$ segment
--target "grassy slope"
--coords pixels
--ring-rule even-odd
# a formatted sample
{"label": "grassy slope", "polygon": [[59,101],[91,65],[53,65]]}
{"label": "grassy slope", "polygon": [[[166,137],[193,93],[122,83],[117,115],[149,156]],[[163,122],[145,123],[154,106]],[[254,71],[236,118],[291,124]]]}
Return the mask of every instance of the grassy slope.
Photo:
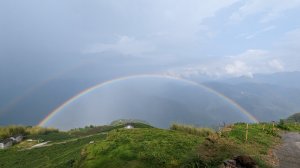
{"label": "grassy slope", "polygon": [[79,160],[81,156],[80,155],[81,149],[91,141],[95,140],[100,140],[105,138],[105,135],[96,135],[90,137],[79,139],[75,141],[70,142],[63,144],[59,144],[46,147],[37,148],[29,150],[19,151],[18,152],[16,148],[12,148],[8,150],[0,150],[0,168],[26,167],[44,168],[51,167],[63,167],[61,168],[71,167],[76,165],[76,160]]}
{"label": "grassy slope", "polygon": [[[13,146],[13,147],[6,150],[0,150],[0,168],[27,167],[42,167],[40,168],[49,167],[76,167],[77,163],[81,157],[81,152],[84,147],[89,144],[90,141],[100,141],[105,139],[106,134],[98,134],[100,133],[108,131],[115,129],[124,127],[124,125],[118,125],[116,126],[105,126],[105,130],[103,127],[97,127],[85,129],[69,132],[55,132],[46,134],[36,135],[30,135],[26,138],[31,139],[38,139],[46,141],[51,141],[49,145],[53,144],[55,145],[45,147],[37,148],[29,150],[20,150],[36,144],[38,142],[28,142],[24,141],[21,143]],[[135,123],[134,126],[144,128],[150,128],[152,127],[144,124]],[[60,142],[67,142],[60,144],[54,144]]]}
{"label": "grassy slope", "polygon": [[300,123],[285,123],[284,126],[285,124],[288,129],[288,131],[299,132],[300,132]]}
{"label": "grassy slope", "polygon": [[280,138],[277,134],[272,132],[272,128],[270,124],[266,125],[263,131],[263,124],[253,124],[249,125],[248,139],[246,142],[245,140],[246,124],[236,124],[225,128],[222,132],[222,136],[209,136],[204,143],[199,145],[197,152],[192,156],[190,156],[189,160],[185,163],[186,167],[218,167],[225,160],[240,155],[249,155],[256,160],[260,167],[271,167],[265,162],[268,158],[268,153],[269,149],[280,142]]}
{"label": "grassy slope", "polygon": [[[8,150],[0,150],[0,167],[6,168],[21,167],[117,167],[198,167],[216,167],[220,165],[223,160],[242,154],[249,155],[255,158],[261,167],[269,167],[265,162],[267,159],[268,150],[281,141],[277,133],[272,131],[272,124],[253,124],[249,125],[248,141],[245,141],[246,124],[236,124],[224,129],[221,137],[216,134],[202,135],[203,136],[189,134],[183,131],[175,131],[153,128],[144,124],[137,124],[135,129],[122,129],[123,126],[117,126],[110,128],[108,134],[95,135],[99,131],[99,127],[86,130],[83,130],[83,134],[71,132],[71,134],[61,133],[54,133],[42,137],[46,140],[53,140],[54,145],[30,150],[19,151],[18,145]],[[54,143],[61,142],[61,138],[68,141],[64,144],[56,144]],[[95,141],[95,144],[89,144],[90,141]],[[294,129],[299,129],[299,126]]]}
{"label": "grassy slope", "polygon": [[211,134],[203,136],[191,135],[181,131],[175,131],[156,129],[146,129],[120,130],[111,132],[105,141],[101,141],[84,149],[84,154],[80,164],[81,167],[97,167],[101,166],[106,167],[192,167],[217,167],[226,159],[239,155],[250,155],[256,160],[261,167],[271,167],[265,161],[268,157],[268,150],[281,141],[277,133],[272,131],[272,124],[253,124],[249,125],[248,140],[245,141],[246,124],[236,124],[228,127],[222,132],[222,136],[215,134]]}
{"label": "grassy slope", "polygon": [[246,124],[237,124],[235,125],[234,125],[232,130],[228,134],[228,139],[232,139],[235,144],[237,144],[237,148],[240,148],[243,153],[252,156],[260,165],[260,167],[270,167],[266,161],[267,160],[273,158],[269,158],[270,156],[270,149],[271,149],[282,141],[280,139],[279,133],[276,127],[273,129],[277,130],[273,130],[272,124],[253,124],[249,125],[248,134],[248,139],[249,140],[245,141],[245,132]]}
{"label": "grassy slope", "polygon": [[28,134],[27,139],[31,139],[47,141],[62,141],[78,137],[78,136],[73,135],[66,132],[55,132],[51,133],[38,135],[29,135]]}
{"label": "grassy slope", "polygon": [[84,150],[85,156],[81,163],[81,167],[100,167],[98,166],[107,167],[175,167],[180,165],[187,155],[193,151],[197,145],[202,143],[205,138],[180,132],[151,128],[146,128],[144,129],[135,129],[127,130],[123,129],[110,132],[106,140],[89,146]]}

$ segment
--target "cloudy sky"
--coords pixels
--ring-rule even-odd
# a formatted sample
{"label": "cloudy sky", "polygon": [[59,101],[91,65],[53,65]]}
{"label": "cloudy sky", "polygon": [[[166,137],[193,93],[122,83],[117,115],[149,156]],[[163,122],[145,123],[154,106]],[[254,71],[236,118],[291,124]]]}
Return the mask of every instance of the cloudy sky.
{"label": "cloudy sky", "polygon": [[127,75],[149,73],[158,73],[184,77],[207,75],[215,77],[238,76],[251,76],[256,73],[267,73],[300,70],[300,58],[298,54],[300,49],[300,0],[212,0],[208,1],[190,0],[93,0],[86,1],[79,0],[1,0],[0,5],[0,68],[1,90],[10,87],[21,88],[36,85],[46,80],[67,76],[77,78],[100,78],[104,80]]}

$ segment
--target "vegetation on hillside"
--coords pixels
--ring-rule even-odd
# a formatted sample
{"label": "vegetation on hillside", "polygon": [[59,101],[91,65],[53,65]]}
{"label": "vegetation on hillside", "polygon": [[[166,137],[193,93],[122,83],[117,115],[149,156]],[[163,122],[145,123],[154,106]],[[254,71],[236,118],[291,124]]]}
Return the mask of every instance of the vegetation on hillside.
{"label": "vegetation on hillside", "polygon": [[[122,122],[122,124],[120,123],[116,124],[116,123],[110,125],[96,126],[91,125],[83,128],[78,128],[70,130],[69,133],[72,135],[80,136],[84,136],[91,135],[103,132],[107,132],[112,130],[122,128],[127,124],[129,124],[126,122]],[[134,122],[130,123],[133,127],[138,128],[153,128],[153,127],[147,124],[137,122]]]}
{"label": "vegetation on hillside", "polygon": [[239,155],[247,155],[252,157],[256,160],[257,164],[261,167],[270,167],[271,165],[265,161],[269,159],[268,152],[272,146],[279,143],[280,138],[279,137],[275,130],[273,132],[272,124],[250,124],[248,128],[248,138],[246,141],[246,130],[247,126],[243,123],[238,123],[226,127],[218,134],[212,134],[207,137],[204,143],[200,144],[197,149],[197,152],[192,155],[185,163],[185,167],[218,167],[224,160],[232,158]]}
{"label": "vegetation on hillside", "polygon": [[112,121],[110,125],[114,126],[118,125],[122,125],[130,123],[138,123],[148,125],[149,125],[151,124],[147,122],[142,120],[134,119],[120,119]]}
{"label": "vegetation on hillside", "polygon": [[14,135],[18,134],[27,135],[38,135],[51,133],[56,132],[58,132],[58,129],[50,128],[45,128],[37,126],[31,127],[33,126],[26,126],[10,125],[12,126],[0,127],[0,139],[3,138],[1,139],[7,138]]}
{"label": "vegetation on hillside", "polygon": [[290,131],[300,132],[300,123],[298,122],[292,122],[289,120],[280,120],[279,125],[278,123],[277,127],[283,130]]}
{"label": "vegetation on hillside", "polygon": [[300,132],[300,113],[296,113],[290,116],[286,119],[281,119],[279,123],[278,122],[277,127],[283,130],[290,131]]}
{"label": "vegetation on hillside", "polygon": [[[127,167],[182,167],[186,168],[203,167],[217,167],[221,165],[224,160],[232,158],[239,155],[245,155],[253,157],[260,167],[270,167],[270,161],[272,158],[269,153],[270,149],[280,142],[280,137],[278,134],[278,129],[282,129],[280,123],[273,126],[273,123],[249,124],[246,141],[247,124],[243,123],[239,123],[227,126],[218,132],[205,128],[197,128],[187,125],[173,124],[170,130],[160,129],[141,123],[131,123],[135,129],[124,129],[124,125],[90,126],[65,132],[49,132],[41,131],[37,134],[29,134],[28,137],[35,139],[42,139],[52,142],[43,147],[30,149],[31,142],[23,142],[5,150],[0,150],[0,167],[6,168],[19,167]],[[300,129],[300,125],[294,125],[296,129]],[[19,128],[15,128],[10,130],[18,130]]]}
{"label": "vegetation on hillside", "polygon": [[179,131],[195,135],[204,136],[208,136],[215,133],[216,132],[212,129],[210,128],[201,128],[190,125],[179,124],[177,123],[173,123],[170,128],[172,130]]}
{"label": "vegetation on hillside", "polygon": [[179,167],[189,154],[195,149],[197,145],[203,143],[204,137],[188,134],[181,132],[151,128],[145,128],[143,129],[122,129],[111,131],[105,140],[86,147],[83,151],[84,154],[81,163],[81,167],[145,167]]}
{"label": "vegetation on hillside", "polygon": [[52,168],[50,167],[62,168],[77,167],[77,162],[81,157],[81,151],[84,146],[88,145],[90,141],[99,141],[105,138],[105,135],[96,135],[88,137],[77,139],[73,141],[69,141],[68,143],[64,143],[52,145],[45,147],[36,148],[32,149],[19,150],[18,148],[13,148],[6,150],[0,150],[0,168],[12,168],[16,167],[20,168],[24,167],[25,168],[37,167],[44,168]]}

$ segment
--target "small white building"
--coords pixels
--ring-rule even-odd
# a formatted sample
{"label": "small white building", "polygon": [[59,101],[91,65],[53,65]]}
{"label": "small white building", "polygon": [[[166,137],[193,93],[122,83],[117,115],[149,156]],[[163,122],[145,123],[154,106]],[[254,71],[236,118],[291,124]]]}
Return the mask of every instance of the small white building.
{"label": "small white building", "polygon": [[125,129],[133,129],[134,128],[131,124],[127,124],[125,127]]}
{"label": "small white building", "polygon": [[23,139],[23,135],[20,134],[16,135],[15,135],[9,138],[12,140],[13,140],[14,143],[18,143],[22,141]]}
{"label": "small white building", "polygon": [[13,140],[9,138],[2,140],[0,140],[0,149],[5,149],[13,145]]}

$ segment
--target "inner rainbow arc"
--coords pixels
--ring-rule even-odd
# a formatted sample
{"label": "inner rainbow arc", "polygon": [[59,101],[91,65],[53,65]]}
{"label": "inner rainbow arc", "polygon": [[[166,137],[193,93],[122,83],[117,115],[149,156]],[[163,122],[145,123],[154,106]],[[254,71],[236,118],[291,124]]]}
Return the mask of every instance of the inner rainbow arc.
{"label": "inner rainbow arc", "polygon": [[80,99],[81,97],[90,93],[97,89],[102,88],[100,87],[106,86],[110,84],[125,80],[137,78],[150,78],[148,77],[162,78],[176,80],[182,81],[201,88],[206,90],[211,93],[221,98],[238,109],[241,112],[249,119],[255,123],[259,123],[258,119],[257,119],[249,112],[236,102],[230,98],[219,92],[203,84],[197,83],[197,82],[181,78],[167,75],[153,74],[143,74],[139,75],[135,75],[127,76],[110,80],[101,83],[86,89],[80,92],[74,96],[69,99],[51,112],[42,120],[39,122],[38,126],[45,126],[47,123],[49,121],[58,113],[68,106]]}

